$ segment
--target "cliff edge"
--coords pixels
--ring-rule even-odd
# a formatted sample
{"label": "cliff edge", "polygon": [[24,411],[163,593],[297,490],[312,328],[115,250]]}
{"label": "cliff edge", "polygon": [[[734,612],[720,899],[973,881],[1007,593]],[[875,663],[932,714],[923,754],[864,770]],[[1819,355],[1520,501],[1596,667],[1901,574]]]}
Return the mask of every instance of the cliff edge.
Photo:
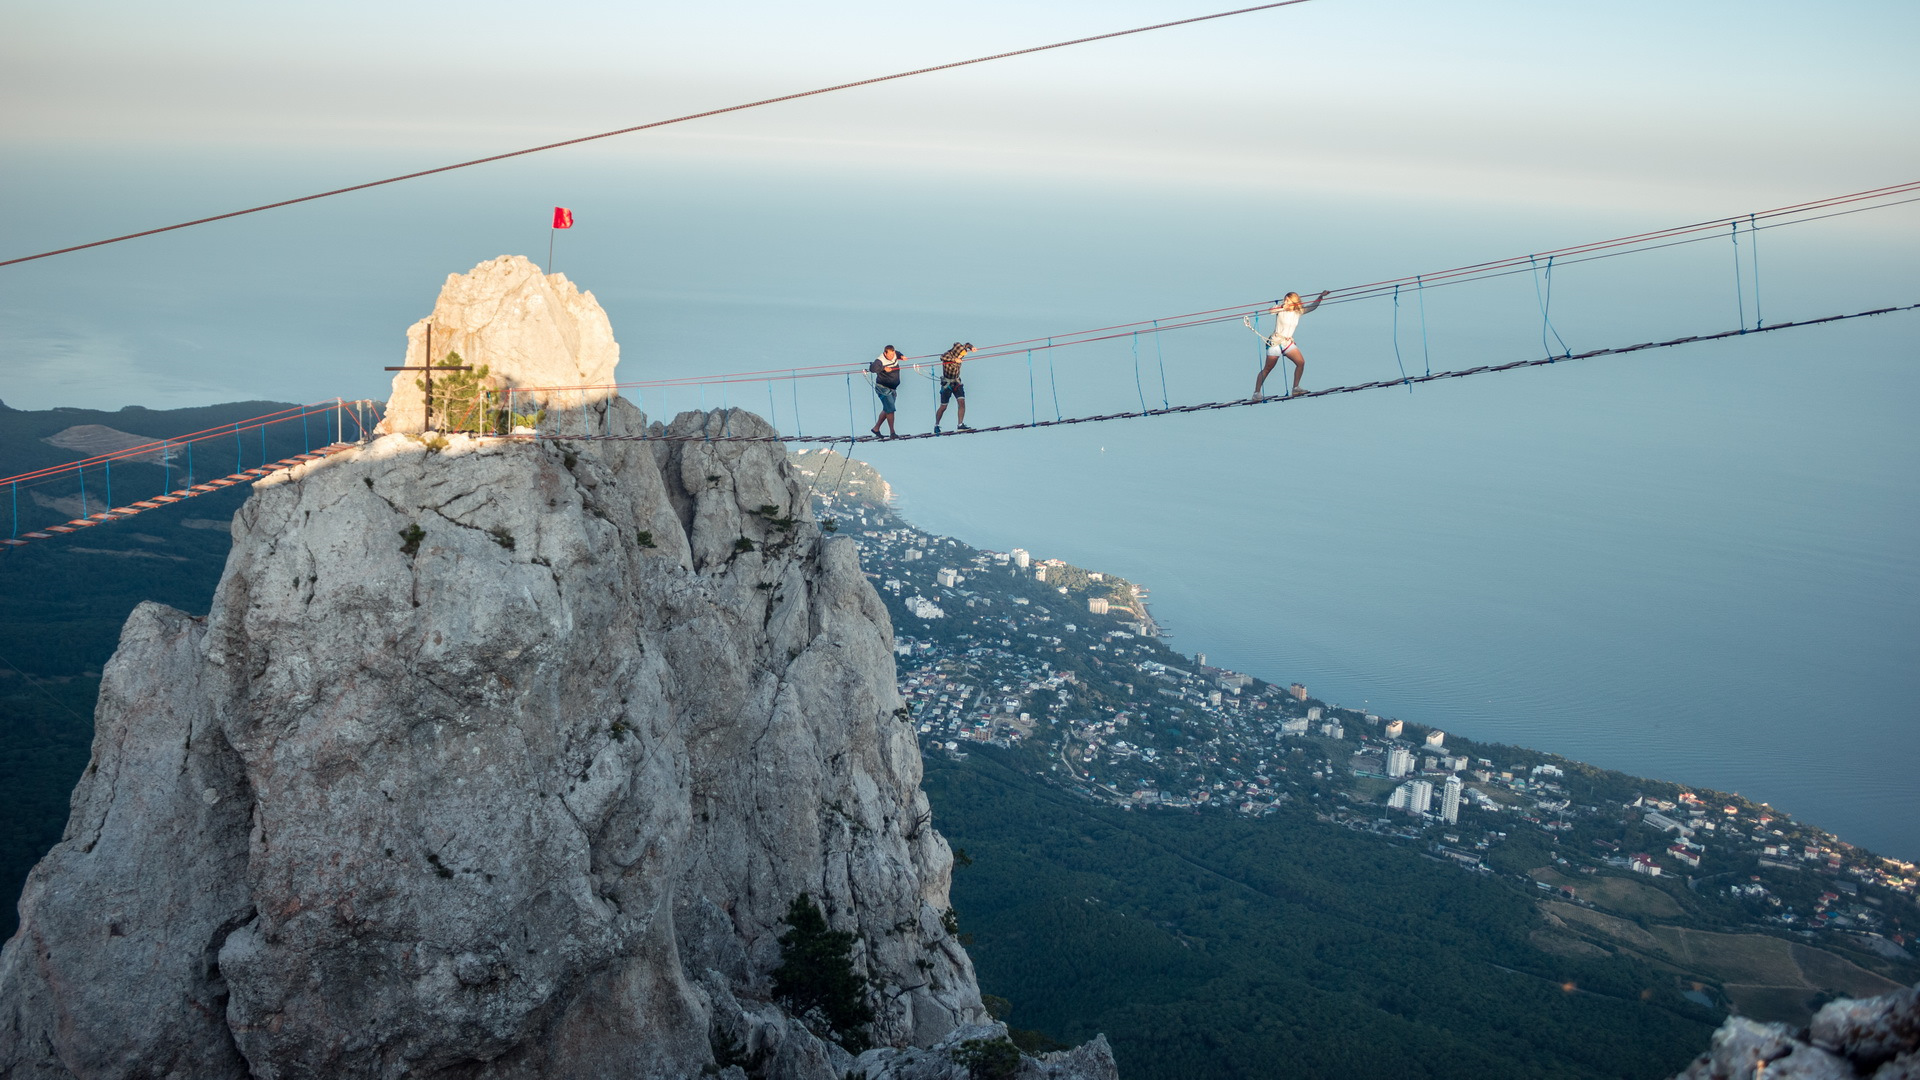
{"label": "cliff edge", "polygon": [[[205,619],[147,603],[133,613],[104,676],[92,760],[75,791],[65,837],[31,874],[20,903],[21,929],[0,954],[0,1077],[744,1077],[838,1080],[861,1058],[876,1074],[907,1067],[958,1035],[992,1034],[969,959],[948,928],[949,847],[930,826],[917,747],[894,683],[891,626],[848,541],[823,537],[780,444],[705,443],[703,432],[772,433],[750,413],[686,413],[663,428],[617,397],[591,402],[596,431],[692,436],[683,442],[560,442],[399,433],[264,480],[233,522],[234,548]],[[872,1019],[849,1033],[775,991],[791,909],[803,895],[850,941]],[[1073,1063],[1022,1062],[1033,1075],[1112,1075],[1100,1042]]]}

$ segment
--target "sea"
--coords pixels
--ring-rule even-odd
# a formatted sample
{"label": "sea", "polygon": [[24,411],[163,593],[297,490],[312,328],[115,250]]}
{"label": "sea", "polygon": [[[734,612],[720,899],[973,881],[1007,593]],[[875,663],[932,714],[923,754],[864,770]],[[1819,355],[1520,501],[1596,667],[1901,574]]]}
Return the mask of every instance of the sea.
{"label": "sea", "polygon": [[[1332,397],[940,440],[860,445],[915,524],[989,549],[1024,549],[1140,582],[1176,648],[1343,705],[1688,785],[1740,792],[1889,857],[1920,858],[1920,312]],[[912,355],[1067,332],[1408,275],[1744,211],[1700,196],[1610,207],[1402,201],[1288,190],[1283,177],[1230,177],[1203,191],[1120,177],[992,177],[911,161],[862,170],[789,168],[777,175],[627,157],[501,166],[9,269],[0,308],[15,407],[181,405],[223,400],[383,396],[408,323],[427,313],[443,276],[505,252],[528,254],[591,289],[610,314],[629,380],[863,363],[891,343]],[[1323,308],[1300,323],[1310,389],[1920,302],[1920,214],[1911,206],[1496,279]],[[998,425],[1248,396],[1260,346],[1233,323],[978,360],[968,366],[969,423]],[[407,162],[322,163],[287,157],[208,177],[203,162],[145,167],[139,194],[83,231],[108,233]],[[823,439],[868,429],[874,400],[856,377],[629,390],[651,415],[728,404],[770,415],[783,431]],[[77,236],[74,214],[120,192],[98,164],[52,154],[4,166],[45,204],[0,229],[7,251],[40,249]],[[935,407],[931,383],[911,376],[901,398],[901,430],[928,431]],[[574,209],[575,228],[550,234],[545,215],[558,203]]]}

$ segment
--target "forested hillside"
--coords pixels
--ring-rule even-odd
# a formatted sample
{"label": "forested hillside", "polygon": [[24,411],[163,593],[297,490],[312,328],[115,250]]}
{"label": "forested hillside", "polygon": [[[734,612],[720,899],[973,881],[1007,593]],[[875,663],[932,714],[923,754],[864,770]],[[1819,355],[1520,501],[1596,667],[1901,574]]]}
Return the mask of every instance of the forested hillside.
{"label": "forested hillside", "polygon": [[1013,1002],[1008,1022],[1070,1043],[1106,1031],[1128,1080],[1247,1077],[1658,1077],[1680,1069],[1705,1044],[1716,1014],[1682,998],[1672,977],[1628,957],[1558,957],[1540,951],[1527,938],[1537,924],[1530,898],[1500,882],[1470,875],[1389,841],[1318,821],[1309,809],[1255,820],[1192,813],[1132,812],[1079,799],[1011,767],[1004,751],[982,747],[960,762],[929,754],[925,786],[935,807],[935,824],[972,862],[955,873],[954,903],[985,989]]}
{"label": "forested hillside", "polygon": [[[113,652],[125,617],[139,601],[154,600],[197,614],[205,613],[229,550],[228,523],[251,489],[244,484],[124,521],[0,552],[0,586],[7,599],[6,617],[0,620],[0,895],[0,935],[11,935],[17,920],[14,901],[27,872],[64,828],[69,794],[88,758],[100,668]],[[181,410],[12,410],[0,404],[0,477],[73,462],[114,446],[114,433],[158,439],[233,423],[287,407],[277,402],[243,402]],[[8,535],[54,524],[110,505],[124,505],[185,484],[187,463],[183,455],[168,466],[153,459],[116,461],[112,469],[5,487]],[[268,431],[264,446],[257,431],[196,446],[195,476],[201,480],[303,451],[303,434],[297,422]],[[331,441],[316,422],[306,435],[315,443]]]}

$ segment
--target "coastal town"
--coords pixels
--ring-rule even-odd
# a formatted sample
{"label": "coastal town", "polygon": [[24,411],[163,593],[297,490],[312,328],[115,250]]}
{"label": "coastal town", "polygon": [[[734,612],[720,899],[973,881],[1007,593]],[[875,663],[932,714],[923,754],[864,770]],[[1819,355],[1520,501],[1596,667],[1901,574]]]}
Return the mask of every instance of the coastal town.
{"label": "coastal town", "polygon": [[1593,905],[1590,897],[1618,894],[1622,880],[1671,894],[1679,890],[1708,923],[1829,942],[1901,965],[1914,959],[1920,868],[1875,855],[1766,805],[1734,795],[1630,776],[1538,751],[1469,741],[1454,733],[1319,700],[1300,682],[1279,686],[1167,648],[1141,585],[1022,550],[987,551],[917,529],[892,511],[886,482],[868,466],[829,451],[798,451],[792,461],[815,483],[815,510],[823,524],[858,543],[863,567],[893,617],[899,683],[925,752],[955,756],[987,751],[1084,798],[1143,812],[1211,813],[1281,818],[1298,813],[1415,846],[1470,873],[1503,876],[1568,909]]}

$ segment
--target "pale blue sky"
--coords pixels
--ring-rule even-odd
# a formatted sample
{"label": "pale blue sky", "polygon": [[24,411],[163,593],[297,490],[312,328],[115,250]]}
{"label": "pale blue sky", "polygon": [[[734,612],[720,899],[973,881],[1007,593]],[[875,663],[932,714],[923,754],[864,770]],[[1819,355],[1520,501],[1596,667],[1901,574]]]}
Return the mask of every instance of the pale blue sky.
{"label": "pale blue sky", "polygon": [[[781,304],[827,289],[841,300],[937,309],[974,284],[931,273],[881,286],[843,260],[796,268],[818,221],[867,230],[909,265],[945,260],[955,237],[937,221],[957,197],[968,203],[970,248],[1006,251],[1033,280],[1006,292],[1057,311],[1061,330],[1108,320],[1117,312],[1076,306],[1049,283],[1097,283],[1099,272],[1038,269],[1020,246],[1038,232],[1138,234],[1162,264],[1219,268],[1223,280],[1315,245],[1370,257],[1339,268],[1367,280],[1920,177],[1913,109],[1920,86],[1908,45],[1920,37],[1920,5],[1889,0],[1807,7],[1774,2],[1416,3],[1405,0],[1314,0],[1303,5],[954,71],[649,133],[110,249],[0,270],[0,395],[17,405],[179,403],[223,396],[308,397],[373,389],[323,365],[284,371],[223,356],[219,328],[234,318],[298,329],[303,347],[321,350],[393,339],[443,275],[507,250],[539,256],[545,204],[579,204],[567,267],[606,299],[626,288]],[[0,253],[21,254],[491,152],[903,68],[1220,10],[1221,0],[1096,3],[571,4],[447,3],[8,3],[0,6]],[[1132,318],[1239,300],[1192,273],[1120,315]],[[1865,235],[1913,237],[1920,214],[1876,214]],[[1096,243],[1045,255],[1112,266]],[[1220,227],[1194,228],[1193,206],[1219,208]]]}

